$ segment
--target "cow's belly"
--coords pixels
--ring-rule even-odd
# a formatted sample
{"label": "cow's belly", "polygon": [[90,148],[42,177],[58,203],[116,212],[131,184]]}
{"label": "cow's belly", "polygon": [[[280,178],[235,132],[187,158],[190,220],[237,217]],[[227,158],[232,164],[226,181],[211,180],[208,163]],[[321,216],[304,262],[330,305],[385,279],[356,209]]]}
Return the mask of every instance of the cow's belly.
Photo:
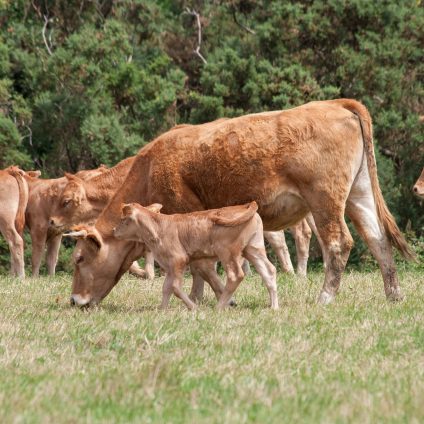
{"label": "cow's belly", "polygon": [[261,217],[264,225],[264,230],[269,231],[275,231],[287,228],[295,224],[307,215],[309,211],[307,204],[300,195],[290,192],[283,192],[276,197],[273,202],[262,206],[259,211]]}

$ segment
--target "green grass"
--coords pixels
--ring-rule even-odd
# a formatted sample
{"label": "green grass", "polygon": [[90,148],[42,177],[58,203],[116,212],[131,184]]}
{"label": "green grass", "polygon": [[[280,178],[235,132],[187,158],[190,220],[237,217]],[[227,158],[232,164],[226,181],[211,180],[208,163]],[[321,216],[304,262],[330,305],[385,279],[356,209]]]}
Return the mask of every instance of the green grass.
{"label": "green grass", "polygon": [[267,294],[256,275],[242,283],[236,296],[239,306],[218,314],[211,291],[207,291],[204,304],[194,313],[189,313],[177,299],[173,299],[169,311],[157,311],[161,295],[161,279],[150,282],[124,278],[100,306],[89,311],[69,307],[70,276],[19,281],[3,277],[0,281],[0,422],[49,423],[99,422],[210,423],[275,423],[416,422],[424,422],[424,272],[402,272],[401,282],[406,299],[395,305],[385,301],[380,273],[361,274],[356,272],[344,275],[341,291],[335,303],[327,307],[314,304],[324,276],[314,272],[307,281],[279,274],[279,296],[281,308],[277,313],[267,309]]}

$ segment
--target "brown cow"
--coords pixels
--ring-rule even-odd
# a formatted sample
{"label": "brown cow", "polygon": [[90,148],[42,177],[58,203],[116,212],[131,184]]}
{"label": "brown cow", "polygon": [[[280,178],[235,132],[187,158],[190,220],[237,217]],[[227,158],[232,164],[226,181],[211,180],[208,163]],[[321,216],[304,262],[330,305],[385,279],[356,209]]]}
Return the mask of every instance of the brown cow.
{"label": "brown cow", "polygon": [[[114,231],[115,238],[144,243],[167,273],[163,288],[162,308],[167,308],[172,291],[192,311],[196,306],[182,289],[184,270],[189,263],[201,259],[219,260],[223,266],[227,277],[225,287],[219,299],[218,308],[225,308],[244,276],[241,266],[243,257],[253,263],[269,293],[271,308],[278,309],[278,304],[275,268],[267,258],[264,244],[263,229],[261,218],[257,213],[257,204],[253,202],[242,206],[232,206],[224,208],[184,214],[164,215],[153,212],[149,207],[145,208],[137,204],[124,205],[122,210],[123,218]],[[213,287],[215,292],[222,291],[221,287]]]}
{"label": "brown cow", "polygon": [[0,171],[0,232],[6,240],[8,244],[11,256],[11,274],[20,278],[25,278],[24,261],[24,244],[22,236],[25,223],[25,211],[28,201],[28,186],[24,178],[24,171],[14,166]]}
{"label": "brown cow", "polygon": [[420,176],[416,182],[413,188],[413,192],[419,197],[424,199],[424,167]]}
{"label": "brown cow", "polygon": [[[57,199],[54,203],[50,213],[50,231],[60,236],[63,232],[76,225],[90,223],[94,222],[97,217],[106,205],[115,192],[116,188],[120,186],[124,180],[132,164],[134,156],[123,160],[113,167],[91,177],[87,178],[79,173],[74,175],[65,173],[65,181],[58,192]],[[130,267],[130,273],[142,278],[154,278],[154,261],[150,252],[146,252],[146,266],[145,270],[141,269],[136,261]]]}
{"label": "brown cow", "polygon": [[289,227],[311,212],[322,241],[327,264],[324,285],[318,301],[325,304],[333,300],[339,288],[341,276],[346,264],[353,242],[344,218],[347,214],[379,263],[383,277],[387,299],[398,300],[402,298],[392,252],[393,245],[407,258],[414,257],[386,205],[379,186],[373,145],[371,117],[364,105],[350,99],[312,102],[286,111],[265,112],[196,126],[187,126],[164,133],[139,151],[124,182],[97,220],[94,229],[87,238],[78,240],[75,252],[76,262],[71,297],[79,306],[100,302],[111,290],[142,249],[142,244],[116,239],[111,230],[119,223],[121,204],[135,202],[146,205],[154,203],[163,204],[163,211],[167,214],[217,208],[256,201],[266,230],[273,231]]}
{"label": "brown cow", "polygon": [[[32,243],[32,276],[37,277],[39,273],[42,257],[45,247],[47,244],[46,262],[49,275],[54,275],[61,241],[61,235],[51,230],[49,226],[52,211],[57,203],[60,194],[68,180],[64,177],[53,179],[39,179],[40,171],[29,171],[25,173],[25,178],[29,188],[29,197],[27,209],[25,214],[26,218],[26,224],[30,232]],[[94,170],[79,171],[76,175],[82,179],[93,177],[104,172],[108,168],[102,166]]]}

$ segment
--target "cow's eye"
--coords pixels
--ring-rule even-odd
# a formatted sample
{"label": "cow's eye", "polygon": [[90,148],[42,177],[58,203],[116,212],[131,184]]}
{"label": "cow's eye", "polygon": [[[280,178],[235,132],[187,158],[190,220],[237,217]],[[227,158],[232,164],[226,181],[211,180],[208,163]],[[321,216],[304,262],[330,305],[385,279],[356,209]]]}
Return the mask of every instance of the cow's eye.
{"label": "cow's eye", "polygon": [[63,207],[66,207],[70,204],[71,200],[69,199],[65,200],[64,200],[62,204]]}
{"label": "cow's eye", "polygon": [[83,256],[78,256],[75,261],[76,264],[78,264],[82,262],[83,262],[84,259]]}

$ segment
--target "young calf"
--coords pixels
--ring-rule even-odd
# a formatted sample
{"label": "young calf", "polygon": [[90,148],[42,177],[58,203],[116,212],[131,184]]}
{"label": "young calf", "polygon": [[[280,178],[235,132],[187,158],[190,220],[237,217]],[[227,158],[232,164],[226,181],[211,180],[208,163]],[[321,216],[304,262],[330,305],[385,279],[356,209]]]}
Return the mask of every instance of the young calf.
{"label": "young calf", "polygon": [[135,203],[123,205],[121,222],[114,230],[115,238],[143,242],[153,253],[156,260],[166,271],[161,308],[166,308],[172,292],[184,302],[189,309],[194,309],[196,305],[182,289],[184,271],[187,265],[200,259],[211,259],[221,261],[227,276],[226,285],[219,299],[218,308],[222,309],[227,306],[234,292],[244,277],[241,266],[243,257],[251,262],[261,276],[270,296],[271,308],[278,309],[278,304],[275,268],[268,259],[265,252],[262,221],[258,214],[256,201],[249,204],[184,214],[165,215],[156,213]]}

